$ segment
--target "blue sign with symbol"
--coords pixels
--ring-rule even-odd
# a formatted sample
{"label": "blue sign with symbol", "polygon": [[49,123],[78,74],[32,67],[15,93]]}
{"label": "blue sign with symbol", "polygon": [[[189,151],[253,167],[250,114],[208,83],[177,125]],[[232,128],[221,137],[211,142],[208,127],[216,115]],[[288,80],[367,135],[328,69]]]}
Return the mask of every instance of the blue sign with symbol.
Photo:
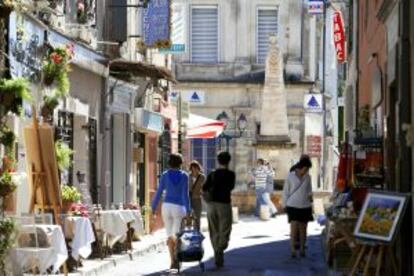
{"label": "blue sign with symbol", "polygon": [[320,108],[320,106],[318,102],[314,96],[312,96],[310,100],[308,102],[308,106],[314,108]]}
{"label": "blue sign with symbol", "polygon": [[171,16],[170,0],[152,0],[148,3],[148,7],[143,11],[143,24],[144,44],[150,47],[154,47],[158,44],[164,43],[170,41],[170,14]]}

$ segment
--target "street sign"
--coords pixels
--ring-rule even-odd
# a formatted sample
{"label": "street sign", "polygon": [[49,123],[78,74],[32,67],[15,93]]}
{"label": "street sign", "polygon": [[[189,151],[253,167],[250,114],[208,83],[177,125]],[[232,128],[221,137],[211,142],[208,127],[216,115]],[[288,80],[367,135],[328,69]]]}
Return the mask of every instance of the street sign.
{"label": "street sign", "polygon": [[[205,93],[204,91],[196,90],[189,90],[185,91],[181,91],[181,96],[183,99],[185,101],[191,104],[192,105],[204,105],[205,103]],[[170,100],[172,101],[176,101],[178,98],[178,94],[180,93],[176,91],[172,91],[170,94]]]}
{"label": "street sign", "polygon": [[304,107],[307,113],[308,112],[322,112],[323,110],[323,101],[322,94],[305,94],[304,99]]}
{"label": "street sign", "polygon": [[185,44],[171,44],[173,45],[169,48],[160,48],[159,51],[161,53],[172,53],[170,54],[179,53],[184,53],[185,51]]}
{"label": "street sign", "polygon": [[308,0],[308,13],[311,14],[323,14],[324,1],[322,1]]}

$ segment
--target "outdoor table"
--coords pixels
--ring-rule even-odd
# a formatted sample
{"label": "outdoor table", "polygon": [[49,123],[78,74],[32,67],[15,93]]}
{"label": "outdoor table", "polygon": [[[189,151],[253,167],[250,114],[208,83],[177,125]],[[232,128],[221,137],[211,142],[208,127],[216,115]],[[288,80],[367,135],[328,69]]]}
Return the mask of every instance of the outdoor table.
{"label": "outdoor table", "polygon": [[91,244],[95,241],[95,236],[93,230],[91,221],[88,218],[76,216],[67,216],[64,220],[64,229],[65,237],[71,241],[70,245],[71,249],[71,256],[77,261],[81,258],[85,259],[89,257],[92,252]]}
{"label": "outdoor table", "polygon": [[101,211],[99,217],[95,223],[95,226],[103,231],[107,236],[108,244],[111,248],[117,241],[124,241],[128,236],[127,234],[130,228],[132,228],[139,233],[143,233],[143,225],[141,216],[139,210],[132,210],[127,209],[123,210],[113,210]]}
{"label": "outdoor table", "polygon": [[45,248],[31,247],[12,248],[10,251],[10,258],[15,269],[20,269],[22,272],[33,269],[35,266],[39,270],[40,274],[46,273],[49,267],[53,266],[52,272],[54,273],[58,272],[60,267],[64,264],[68,256],[65,240],[62,229],[60,225],[36,224],[31,225],[23,225],[20,230],[23,233],[30,233],[42,231],[46,236],[50,246]]}

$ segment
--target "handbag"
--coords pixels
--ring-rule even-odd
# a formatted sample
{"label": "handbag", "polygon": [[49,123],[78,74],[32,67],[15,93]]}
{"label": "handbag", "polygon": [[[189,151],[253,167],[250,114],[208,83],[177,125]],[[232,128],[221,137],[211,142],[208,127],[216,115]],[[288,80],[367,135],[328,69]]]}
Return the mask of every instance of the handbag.
{"label": "handbag", "polygon": [[199,174],[193,183],[194,184],[190,187],[189,196],[190,194],[190,198],[192,198],[192,194],[199,179],[201,175],[202,174]]}
{"label": "handbag", "polygon": [[212,193],[213,189],[214,181],[214,175],[215,171],[211,172],[211,181],[213,184],[208,190],[202,192],[202,198],[203,198],[206,203],[207,201],[207,203],[212,201]]}

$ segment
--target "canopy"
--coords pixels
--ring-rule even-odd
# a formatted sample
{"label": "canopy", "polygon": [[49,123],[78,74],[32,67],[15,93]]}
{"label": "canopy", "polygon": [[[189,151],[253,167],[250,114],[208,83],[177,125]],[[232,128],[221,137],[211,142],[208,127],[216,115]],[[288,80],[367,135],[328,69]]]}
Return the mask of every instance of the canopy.
{"label": "canopy", "polygon": [[[198,115],[192,114],[190,113],[188,119],[183,119],[183,123],[186,127],[186,139],[194,139],[201,138],[205,139],[214,138],[218,137],[224,130],[224,123],[220,121],[211,119]],[[173,132],[175,138],[177,135],[178,125],[178,121],[174,121]]]}

